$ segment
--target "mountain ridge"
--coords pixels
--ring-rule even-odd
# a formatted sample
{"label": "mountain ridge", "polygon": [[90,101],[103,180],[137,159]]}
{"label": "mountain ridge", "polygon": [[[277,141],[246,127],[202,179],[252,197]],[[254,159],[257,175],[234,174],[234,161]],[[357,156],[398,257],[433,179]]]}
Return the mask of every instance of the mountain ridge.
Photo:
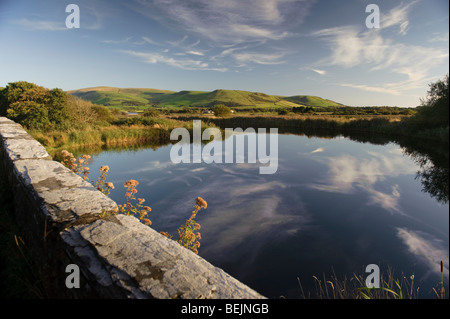
{"label": "mountain ridge", "polygon": [[151,106],[168,107],[211,107],[218,104],[224,104],[231,107],[293,107],[308,106],[317,107],[344,106],[344,105],[331,100],[324,99],[316,96],[304,95],[285,96],[271,95],[259,92],[254,92],[239,90],[230,90],[218,89],[211,91],[195,91],[191,90],[177,91],[164,90],[149,88],[121,88],[105,86],[99,86],[67,91],[69,93],[80,98],[90,101],[95,104],[100,104],[116,108],[127,107],[146,108]]}

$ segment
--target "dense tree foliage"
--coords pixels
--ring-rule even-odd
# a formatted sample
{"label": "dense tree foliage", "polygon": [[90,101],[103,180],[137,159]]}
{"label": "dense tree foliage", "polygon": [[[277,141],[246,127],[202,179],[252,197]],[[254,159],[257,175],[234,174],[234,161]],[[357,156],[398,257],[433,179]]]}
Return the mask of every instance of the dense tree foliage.
{"label": "dense tree foliage", "polygon": [[58,88],[50,89],[31,83],[23,81],[9,83],[4,89],[0,90],[0,116],[5,116],[31,129],[37,129],[41,130],[52,129],[64,129],[70,127],[82,126],[97,121],[107,121],[111,120],[112,116],[110,112],[106,107],[99,105],[94,105],[90,102],[82,100],[71,95]]}
{"label": "dense tree foliage", "polygon": [[414,118],[425,128],[448,127],[449,125],[449,75],[447,74],[445,78],[434,83],[430,84],[428,94],[426,99],[422,101],[422,105],[417,108],[417,113]]}
{"label": "dense tree foliage", "polygon": [[217,104],[213,109],[214,115],[220,117],[228,116],[232,114],[232,112],[230,108],[222,104]]}

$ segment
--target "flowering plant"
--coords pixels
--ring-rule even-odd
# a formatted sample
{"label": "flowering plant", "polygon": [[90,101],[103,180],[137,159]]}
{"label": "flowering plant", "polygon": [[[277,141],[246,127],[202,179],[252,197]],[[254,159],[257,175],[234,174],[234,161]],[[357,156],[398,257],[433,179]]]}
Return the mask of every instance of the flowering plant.
{"label": "flowering plant", "polygon": [[[207,203],[202,197],[197,197],[195,206],[190,217],[185,224],[180,226],[178,230],[178,238],[177,242],[181,245],[197,254],[200,243],[201,235],[199,231],[201,227],[195,220],[199,210],[207,208]],[[135,194],[138,193],[137,187],[139,182],[132,179],[124,183],[126,190],[125,196],[126,198],[126,203],[118,205],[120,213],[138,218],[143,223],[148,226],[153,225],[147,214],[152,210],[149,206],[144,206],[145,199],[141,198],[136,198]],[[84,155],[77,159],[69,152],[64,149],[61,153],[63,159],[61,163],[70,169],[76,174],[82,177],[84,180],[89,181],[90,168],[87,165],[91,156]],[[106,182],[106,177],[110,167],[105,165],[99,168],[101,173],[96,182],[90,181],[94,186],[105,195],[109,196],[112,189],[115,188],[112,182]],[[163,235],[170,239],[173,237],[168,232],[159,232]]]}
{"label": "flowering plant", "polygon": [[182,225],[179,227],[178,232],[179,237],[177,241],[178,243],[186,248],[191,250],[198,255],[198,249],[200,246],[201,233],[197,231],[199,231],[201,227],[198,223],[194,220],[198,213],[202,208],[207,209],[207,202],[203,198],[199,197],[196,200],[196,204],[192,213],[191,217],[187,220],[184,226]]}

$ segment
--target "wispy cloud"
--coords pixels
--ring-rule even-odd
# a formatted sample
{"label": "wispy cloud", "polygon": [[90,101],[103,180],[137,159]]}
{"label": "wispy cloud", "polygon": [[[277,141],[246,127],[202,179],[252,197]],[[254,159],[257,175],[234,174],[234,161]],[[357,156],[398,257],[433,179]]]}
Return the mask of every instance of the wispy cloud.
{"label": "wispy cloud", "polygon": [[341,83],[340,86],[354,88],[371,92],[384,93],[390,94],[393,95],[401,95],[401,92],[398,90],[390,88],[384,87],[378,87],[374,86],[362,85],[351,84]]}
{"label": "wispy cloud", "polygon": [[276,53],[270,54],[260,53],[242,52],[244,53],[239,53],[233,54],[234,59],[243,64],[249,63],[249,62],[258,64],[267,65],[283,64],[286,61],[279,60],[284,57],[284,53]]}
{"label": "wispy cloud", "polygon": [[103,43],[110,44],[121,44],[128,43],[132,38],[133,37],[128,37],[123,39],[117,40],[104,40],[100,41]]}
{"label": "wispy cloud", "polygon": [[156,45],[160,46],[161,44],[145,36],[140,37],[140,39],[139,40],[135,40],[132,36],[117,40],[104,40],[100,41],[103,43],[110,44],[125,44],[142,45],[147,44]]}
{"label": "wispy cloud", "polygon": [[325,70],[321,70],[312,68],[310,70],[320,75],[326,75],[327,72]]}
{"label": "wispy cloud", "polygon": [[148,44],[156,45],[160,46],[158,45],[162,45],[161,44],[153,40],[148,37],[144,36],[141,37],[144,42]]}
{"label": "wispy cloud", "polygon": [[324,148],[320,147],[322,148],[318,148],[311,152],[311,154],[324,152]]}
{"label": "wispy cloud", "polygon": [[330,158],[328,163],[329,167],[329,178],[325,183],[311,185],[312,188],[326,191],[346,194],[361,191],[367,194],[369,199],[367,204],[378,206],[392,213],[398,213],[403,214],[399,204],[399,200],[401,196],[398,186],[394,185],[390,190],[382,192],[376,188],[376,184],[389,176],[397,176],[401,174],[415,174],[414,168],[404,160],[400,153],[394,153],[389,156],[377,153],[369,152],[370,158],[362,159],[347,155],[334,158]]}
{"label": "wispy cloud", "polygon": [[440,274],[440,269],[439,264],[441,260],[444,261],[444,276],[449,279],[449,270],[448,266],[449,260],[449,253],[448,246],[445,248],[444,242],[427,233],[410,230],[406,228],[397,228],[397,235],[404,243],[407,247],[409,252],[419,259],[429,270],[431,273]]}
{"label": "wispy cloud", "polygon": [[177,68],[185,70],[196,70],[215,71],[224,72],[228,70],[225,68],[220,68],[212,67],[206,62],[198,60],[188,59],[184,59],[176,58],[159,53],[149,52],[141,52],[129,50],[120,50],[120,52],[133,56],[140,58],[146,63],[152,64],[156,64],[160,63],[168,65]]}
{"label": "wispy cloud", "polygon": [[[65,18],[68,13],[63,13],[57,17],[49,13],[45,15],[41,15],[37,18],[30,19],[25,17],[24,18],[13,21],[14,23],[22,26],[29,30],[48,31],[59,31],[70,30],[66,27]],[[99,11],[93,4],[94,1],[87,1],[79,4],[80,10],[80,28],[88,30],[97,30],[101,29],[104,16],[108,15],[107,10]],[[104,2],[102,6],[103,7],[108,6]],[[96,4],[101,5],[102,1]]]}
{"label": "wispy cloud", "polygon": [[448,51],[417,45],[407,45],[385,36],[384,31],[398,26],[398,33],[404,35],[406,34],[410,25],[408,14],[417,0],[409,4],[396,7],[383,16],[379,30],[371,29],[365,29],[355,26],[346,26],[323,29],[312,33],[312,35],[327,42],[331,50],[330,56],[317,62],[316,65],[338,66],[346,68],[360,67],[367,68],[368,72],[384,71],[405,77],[407,79],[393,83],[383,83],[379,85],[371,85],[356,83],[339,84],[342,86],[351,87],[362,90],[396,95],[405,94],[410,90],[426,86],[430,78],[431,70],[440,65],[449,57]]}
{"label": "wispy cloud", "polygon": [[428,40],[429,42],[434,43],[440,42],[444,43],[449,42],[449,32],[445,32],[447,33],[437,33],[433,34],[433,37]]}
{"label": "wispy cloud", "polygon": [[199,51],[190,50],[190,51],[185,52],[188,54],[199,56],[204,56],[204,53]]}
{"label": "wispy cloud", "polygon": [[200,37],[219,42],[224,41],[230,43],[236,43],[254,40],[277,40],[287,37],[292,26],[300,24],[309,12],[311,6],[316,0],[187,0],[160,0],[148,1],[142,0],[134,9],[139,12],[154,19],[179,26],[183,29],[195,34]]}
{"label": "wispy cloud", "polygon": [[403,3],[396,7],[392,9],[386,14],[381,15],[380,28],[385,29],[395,26],[398,26],[398,33],[404,35],[409,31],[410,24],[408,16],[410,11],[413,7],[418,1],[416,0],[404,5]]}
{"label": "wispy cloud", "polygon": [[59,22],[54,21],[36,20],[30,20],[26,18],[22,18],[24,19],[16,20],[15,23],[29,29],[47,31],[59,31],[68,30],[64,23],[64,22],[59,21]]}

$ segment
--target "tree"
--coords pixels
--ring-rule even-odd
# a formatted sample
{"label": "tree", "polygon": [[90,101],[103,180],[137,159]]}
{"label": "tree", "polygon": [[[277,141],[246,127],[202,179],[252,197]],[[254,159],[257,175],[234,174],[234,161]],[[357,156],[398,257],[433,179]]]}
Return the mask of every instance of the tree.
{"label": "tree", "polygon": [[417,112],[414,118],[422,125],[428,128],[441,127],[449,127],[449,75],[447,74],[445,78],[434,83],[430,84],[426,99],[421,101],[421,106],[417,107]]}
{"label": "tree", "polygon": [[86,101],[80,98],[74,96],[70,96],[68,104],[69,105],[70,113],[73,119],[74,124],[83,126],[87,124],[92,123],[97,119],[97,113],[93,109],[93,105],[90,101]]}
{"label": "tree", "polygon": [[91,106],[92,110],[96,113],[96,119],[99,121],[104,121],[108,122],[112,120],[113,120],[112,114],[108,108],[102,105],[92,104]]}
{"label": "tree", "polygon": [[49,101],[47,108],[48,108],[48,115],[49,121],[55,125],[59,125],[60,126],[65,124],[71,119],[68,102],[69,100],[69,95],[61,89],[56,88],[48,91]]}
{"label": "tree", "polygon": [[42,129],[59,128],[64,127],[71,121],[71,116],[68,103],[69,99],[69,94],[58,88],[50,90],[44,87],[24,81],[20,81],[9,83],[0,93],[0,115],[5,116],[23,125],[28,128]]}
{"label": "tree", "polygon": [[2,112],[9,118],[29,128],[43,129],[49,125],[48,110],[47,105],[49,104],[50,100],[47,89],[25,81],[18,81],[20,82],[9,83],[6,88],[2,92]]}
{"label": "tree", "polygon": [[230,116],[232,113],[230,108],[222,104],[217,104],[213,109],[214,115],[220,117]]}

